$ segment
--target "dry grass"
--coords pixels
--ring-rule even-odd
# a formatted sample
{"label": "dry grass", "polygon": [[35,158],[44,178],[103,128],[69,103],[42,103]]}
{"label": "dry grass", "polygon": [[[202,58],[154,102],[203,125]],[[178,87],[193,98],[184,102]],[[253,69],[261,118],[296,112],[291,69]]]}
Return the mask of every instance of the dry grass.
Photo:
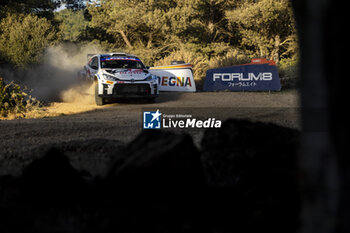
{"label": "dry grass", "polygon": [[178,50],[173,52],[168,56],[155,62],[154,66],[162,66],[171,64],[172,61],[185,61],[186,63],[190,63],[193,65],[194,77],[196,79],[200,79],[208,65],[208,59],[204,56],[198,53],[191,51],[183,49]]}
{"label": "dry grass", "polygon": [[62,92],[61,95],[62,102],[54,102],[46,106],[34,106],[28,109],[24,112],[20,114],[16,113],[10,113],[5,116],[0,116],[0,120],[10,120],[24,118],[29,119],[33,119],[51,117],[55,117],[59,116],[76,114],[95,110],[104,107],[96,106],[94,99],[94,85],[86,85],[84,86],[77,86],[70,89]]}

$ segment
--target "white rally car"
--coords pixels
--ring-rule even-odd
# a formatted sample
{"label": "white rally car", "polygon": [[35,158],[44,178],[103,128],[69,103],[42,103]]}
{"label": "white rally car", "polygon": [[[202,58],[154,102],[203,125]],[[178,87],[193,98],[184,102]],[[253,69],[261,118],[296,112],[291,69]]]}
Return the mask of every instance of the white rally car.
{"label": "white rally car", "polygon": [[83,71],[79,72],[80,78],[95,82],[95,100],[97,105],[103,105],[107,99],[126,98],[146,98],[152,101],[159,95],[159,90],[158,86],[159,82],[159,77],[150,73],[148,69],[139,58],[131,54],[119,53],[110,53],[106,54],[87,55],[90,56],[87,66],[86,64]]}

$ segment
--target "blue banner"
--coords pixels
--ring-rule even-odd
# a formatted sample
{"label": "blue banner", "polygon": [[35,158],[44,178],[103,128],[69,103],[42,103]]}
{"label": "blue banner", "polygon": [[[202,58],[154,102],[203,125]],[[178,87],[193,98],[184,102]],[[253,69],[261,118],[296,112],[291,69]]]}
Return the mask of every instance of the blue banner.
{"label": "blue banner", "polygon": [[207,71],[204,86],[204,91],[222,91],[226,90],[235,91],[279,91],[281,88],[280,81],[277,68],[275,65],[267,64],[248,64],[244,65],[228,67],[223,68],[211,69]]}

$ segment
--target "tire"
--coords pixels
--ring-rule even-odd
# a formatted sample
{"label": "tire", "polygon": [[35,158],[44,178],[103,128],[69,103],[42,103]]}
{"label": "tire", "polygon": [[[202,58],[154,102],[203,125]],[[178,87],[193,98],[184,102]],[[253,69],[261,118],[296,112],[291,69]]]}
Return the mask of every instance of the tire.
{"label": "tire", "polygon": [[96,105],[100,106],[104,105],[105,101],[103,100],[105,99],[99,96],[98,95],[98,82],[95,82],[95,101]]}

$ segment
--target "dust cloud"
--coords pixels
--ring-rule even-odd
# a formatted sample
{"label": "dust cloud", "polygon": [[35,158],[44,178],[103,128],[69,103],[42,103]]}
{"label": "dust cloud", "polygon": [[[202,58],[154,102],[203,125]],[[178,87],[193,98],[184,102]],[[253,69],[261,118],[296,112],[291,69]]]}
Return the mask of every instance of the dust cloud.
{"label": "dust cloud", "polygon": [[14,82],[18,84],[33,96],[46,106],[40,111],[25,114],[27,118],[36,118],[75,114],[94,110],[101,107],[96,106],[94,98],[94,85],[91,83],[85,83],[78,79],[78,73],[87,62],[87,54],[101,53],[105,52],[99,46],[91,45],[60,44],[47,49],[44,54],[42,63],[34,67],[25,69],[20,69],[0,68],[0,75],[4,78],[5,82]]}
{"label": "dust cloud", "polygon": [[[78,82],[80,81],[76,78],[78,73],[87,62],[87,54],[103,52],[100,47],[95,45],[91,46],[86,46],[70,44],[61,44],[47,49],[44,54],[42,63],[39,65],[31,68],[23,69],[18,69],[0,68],[0,75],[8,82],[13,81],[30,90],[32,95],[41,101],[48,102],[60,102],[73,99],[76,101],[88,97],[83,93],[88,91],[90,87]],[[75,89],[77,90],[77,97],[72,96]],[[69,94],[71,98],[65,97],[69,91],[73,93]],[[85,91],[81,90],[87,88]]]}
{"label": "dust cloud", "polygon": [[71,88],[62,92],[60,96],[63,102],[70,103],[76,103],[87,104],[87,105],[91,104],[95,104],[94,99],[94,85],[92,84],[83,84]]}

